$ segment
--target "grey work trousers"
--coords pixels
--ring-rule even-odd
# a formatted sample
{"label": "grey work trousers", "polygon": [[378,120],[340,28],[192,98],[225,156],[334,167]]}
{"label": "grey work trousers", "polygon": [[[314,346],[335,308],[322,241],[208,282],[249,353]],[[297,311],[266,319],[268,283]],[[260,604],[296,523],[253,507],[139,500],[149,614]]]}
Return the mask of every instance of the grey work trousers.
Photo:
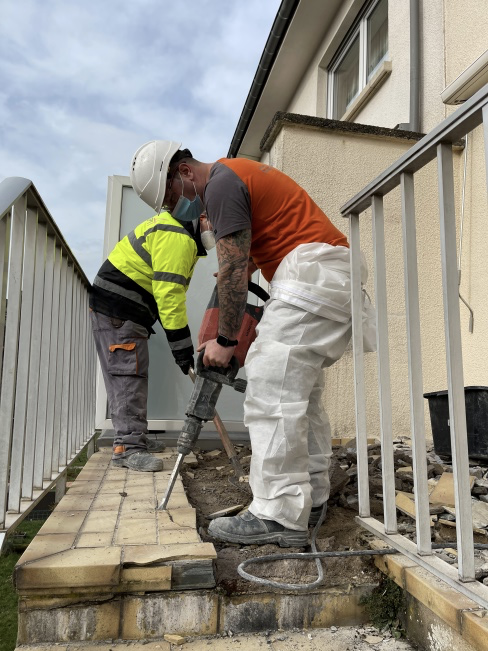
{"label": "grey work trousers", "polygon": [[142,450],[146,450],[148,383],[149,356],[148,351],[148,332],[145,327],[129,320],[124,320],[91,311],[92,330],[105,384],[111,418],[115,434],[113,448],[113,458],[121,458]]}

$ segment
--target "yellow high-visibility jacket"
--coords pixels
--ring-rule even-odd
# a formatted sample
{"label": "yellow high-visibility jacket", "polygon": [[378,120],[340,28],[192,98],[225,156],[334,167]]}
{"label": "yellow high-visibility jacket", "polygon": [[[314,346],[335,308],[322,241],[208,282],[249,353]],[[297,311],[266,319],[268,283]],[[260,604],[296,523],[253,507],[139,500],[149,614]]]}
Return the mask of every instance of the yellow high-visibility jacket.
{"label": "yellow high-visibility jacket", "polygon": [[110,316],[132,320],[145,326],[150,330],[158,316],[165,331],[173,353],[191,346],[186,307],[186,294],[198,257],[206,255],[203,246],[200,250],[191,234],[166,211],[140,224],[117,244],[100,269],[93,283],[90,305],[94,310]]}

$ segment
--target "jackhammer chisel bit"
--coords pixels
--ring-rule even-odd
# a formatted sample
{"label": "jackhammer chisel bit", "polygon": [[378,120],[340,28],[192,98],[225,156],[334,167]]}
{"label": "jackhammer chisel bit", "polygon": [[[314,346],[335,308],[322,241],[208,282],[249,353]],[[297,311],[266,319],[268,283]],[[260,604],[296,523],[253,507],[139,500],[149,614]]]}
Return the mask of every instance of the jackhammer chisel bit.
{"label": "jackhammer chisel bit", "polygon": [[194,385],[186,412],[186,419],[177,442],[178,457],[165,493],[158,510],[165,510],[169,501],[173,487],[182,463],[185,456],[190,453],[195,445],[204,423],[215,418],[215,407],[223,385],[227,385],[239,392],[245,392],[247,381],[235,378],[239,369],[238,361],[233,357],[230,363],[230,367],[226,369],[217,369],[213,367],[204,367],[203,362],[204,351],[202,351],[197,360]]}

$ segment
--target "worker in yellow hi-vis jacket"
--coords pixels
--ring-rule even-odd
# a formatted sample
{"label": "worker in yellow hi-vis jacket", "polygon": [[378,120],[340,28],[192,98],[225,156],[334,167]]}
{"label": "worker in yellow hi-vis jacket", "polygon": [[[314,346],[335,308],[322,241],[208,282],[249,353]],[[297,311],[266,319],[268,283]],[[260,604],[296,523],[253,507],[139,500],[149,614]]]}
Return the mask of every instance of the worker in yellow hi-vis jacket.
{"label": "worker in yellow hi-vis jacket", "polygon": [[[149,356],[147,342],[156,320],[160,320],[176,363],[186,375],[193,364],[194,351],[186,312],[186,293],[198,258],[207,255],[200,236],[200,212],[180,210],[178,219],[162,209],[162,201],[166,188],[162,187],[161,201],[150,201],[157,214],[139,225],[119,242],[102,265],[94,280],[90,296],[92,328],[105,383],[112,422],[115,432],[112,465],[140,471],[154,472],[162,469],[162,461],[150,454],[162,448],[147,438],[147,409]],[[166,142],[168,162],[175,154],[180,156],[179,143]],[[149,180],[153,172],[148,169]]]}

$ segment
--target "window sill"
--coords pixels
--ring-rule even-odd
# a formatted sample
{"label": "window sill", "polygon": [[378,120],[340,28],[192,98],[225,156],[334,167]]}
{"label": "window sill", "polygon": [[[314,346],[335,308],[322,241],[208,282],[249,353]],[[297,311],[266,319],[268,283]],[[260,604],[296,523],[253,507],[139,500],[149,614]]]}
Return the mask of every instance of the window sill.
{"label": "window sill", "polygon": [[391,73],[392,69],[391,61],[387,60],[382,63],[363,89],[349,107],[340,119],[342,121],[351,121],[360,111],[363,107],[381,86]]}

